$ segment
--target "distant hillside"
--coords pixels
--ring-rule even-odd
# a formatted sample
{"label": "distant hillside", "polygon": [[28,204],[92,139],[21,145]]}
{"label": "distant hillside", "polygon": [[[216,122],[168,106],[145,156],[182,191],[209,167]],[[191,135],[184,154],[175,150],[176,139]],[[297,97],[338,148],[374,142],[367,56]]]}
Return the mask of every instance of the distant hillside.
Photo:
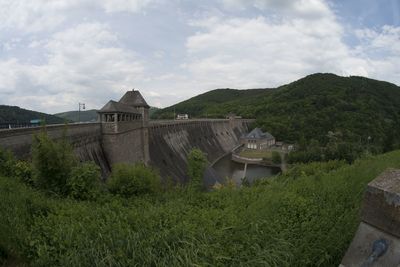
{"label": "distant hillside", "polygon": [[[332,74],[313,74],[292,83],[279,87],[274,90],[266,89],[262,90],[245,90],[217,89],[195,97],[155,113],[154,118],[170,118],[173,114],[173,110],[180,113],[187,113],[193,117],[224,117],[226,113],[233,112],[244,117],[257,118],[257,125],[270,132],[280,140],[298,143],[307,148],[314,147],[316,151],[320,151],[319,147],[329,148],[336,153],[346,154],[349,159],[365,150],[380,152],[400,148],[400,87],[390,83],[356,76],[342,77]],[[333,155],[329,156],[327,150],[323,150],[319,155],[326,158],[339,158]],[[309,156],[308,161],[320,159]]]}
{"label": "distant hillside", "polygon": [[[80,121],[83,122],[93,122],[97,121],[97,110],[93,109],[91,110],[81,111],[80,114]],[[66,119],[74,122],[78,122],[78,111],[69,111],[65,112],[59,113],[53,115],[64,119]],[[149,109],[150,116],[156,111],[159,109],[155,107],[150,107],[150,111]]]}
{"label": "distant hillside", "polygon": [[0,105],[0,123],[23,124],[28,123],[32,120],[39,119],[45,119],[47,124],[51,124],[64,123],[64,119],[51,115],[44,113],[28,110],[15,106]]}
{"label": "distant hillside", "polygon": [[93,122],[97,121],[97,110],[93,109],[92,110],[80,111],[80,115],[79,115],[78,116],[78,111],[69,111],[55,114],[53,115],[64,119],[66,119],[74,122],[78,122],[78,117],[80,116],[80,120],[82,122]]}
{"label": "distant hillside", "polygon": [[[226,115],[221,113],[221,111],[216,109],[219,105],[231,102],[234,102],[239,99],[245,101],[241,105],[248,103],[249,104],[259,97],[268,94],[273,90],[269,89],[252,89],[242,90],[225,88],[227,89],[219,89],[213,90],[166,108],[157,110],[153,115],[152,118],[157,119],[172,119],[174,115],[179,113],[188,114],[191,118],[202,117],[220,117]],[[229,110],[225,111],[229,114]]]}

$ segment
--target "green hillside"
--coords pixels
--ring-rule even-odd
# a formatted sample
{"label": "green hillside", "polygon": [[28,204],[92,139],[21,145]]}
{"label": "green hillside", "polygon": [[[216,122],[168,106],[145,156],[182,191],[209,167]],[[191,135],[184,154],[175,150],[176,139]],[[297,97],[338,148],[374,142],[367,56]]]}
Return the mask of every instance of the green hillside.
{"label": "green hillside", "polygon": [[279,87],[274,90],[247,90],[241,91],[225,89],[215,90],[195,97],[171,107],[156,112],[154,117],[163,118],[171,116],[171,110],[175,109],[177,113],[187,113],[193,117],[224,117],[228,112],[233,112],[244,117],[257,119],[257,125],[270,132],[280,140],[299,144],[300,150],[307,148],[310,153],[302,155],[294,160],[307,161],[337,158],[343,158],[350,161],[366,150],[377,152],[389,151],[400,147],[400,88],[393,84],[357,76],[343,77],[332,74],[313,74],[292,83]]}
{"label": "green hillside", "polygon": [[28,110],[15,106],[0,105],[0,123],[22,124],[31,122],[29,120],[44,119],[47,124],[51,124],[64,123],[65,120],[56,116],[51,115],[44,113]]}
{"label": "green hillside", "polygon": [[54,116],[56,116],[65,119],[75,122],[78,122],[78,119],[79,117],[80,116],[80,121],[83,122],[93,122],[97,121],[97,110],[93,109],[92,110],[80,111],[80,114],[81,115],[78,115],[79,112],[77,111],[69,111],[61,113],[54,114]]}
{"label": "green hillside", "polygon": [[239,98],[249,104],[258,98],[269,94],[272,89],[250,89],[246,90],[230,89],[226,89],[216,89],[189,99],[167,108],[161,109],[155,112],[152,117],[154,119],[172,119],[174,115],[179,113],[188,114],[191,118],[208,117],[223,117],[230,111],[215,110],[219,105],[227,103],[236,103]]}

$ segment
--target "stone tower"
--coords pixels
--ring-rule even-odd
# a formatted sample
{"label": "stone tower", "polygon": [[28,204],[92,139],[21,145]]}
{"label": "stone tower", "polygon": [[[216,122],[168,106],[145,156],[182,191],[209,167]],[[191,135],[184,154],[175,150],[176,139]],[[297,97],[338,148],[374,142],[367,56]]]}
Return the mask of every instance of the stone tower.
{"label": "stone tower", "polygon": [[143,97],[140,93],[139,91],[133,89],[130,91],[126,92],[124,96],[118,102],[132,107],[137,109],[142,115],[144,124],[145,125],[147,126],[149,118],[149,110],[150,106],[148,105]]}
{"label": "stone tower", "polygon": [[132,90],[127,92],[118,102],[111,100],[98,112],[101,124],[102,132],[102,139],[103,147],[106,153],[110,165],[117,163],[129,163],[144,162],[146,165],[149,161],[148,121],[149,119],[149,107],[139,91]]}

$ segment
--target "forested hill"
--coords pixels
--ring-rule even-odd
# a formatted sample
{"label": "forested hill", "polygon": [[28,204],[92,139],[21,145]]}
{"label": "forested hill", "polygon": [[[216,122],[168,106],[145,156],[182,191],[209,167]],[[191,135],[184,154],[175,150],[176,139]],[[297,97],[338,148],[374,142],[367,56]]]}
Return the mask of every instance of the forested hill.
{"label": "forested hill", "polygon": [[72,121],[76,122],[80,121],[81,122],[93,122],[97,121],[97,115],[98,117],[97,110],[93,109],[92,110],[88,110],[77,112],[79,111],[69,111],[61,113],[54,114],[55,116]]}
{"label": "forested hill", "polygon": [[154,112],[152,118],[157,119],[170,119],[174,117],[174,113],[177,114],[183,113],[184,114],[189,114],[191,118],[202,117],[221,117],[225,116],[225,110],[215,110],[219,105],[227,103],[234,103],[239,99],[247,100],[250,99],[249,105],[250,105],[253,99],[257,99],[258,96],[263,96],[268,93],[271,89],[252,89],[242,90],[225,88],[227,89],[217,89],[204,93],[172,106]]}
{"label": "forested hill", "polygon": [[160,118],[169,117],[174,108],[176,113],[187,113],[193,117],[224,117],[227,113],[233,112],[244,117],[257,118],[257,124],[281,140],[303,144],[303,146],[324,147],[330,146],[337,150],[347,148],[347,153],[359,153],[367,147],[378,152],[391,150],[400,147],[400,88],[393,84],[357,76],[343,77],[332,74],[313,74],[292,83],[279,87],[274,90],[269,89],[253,90],[236,90],[222,89],[211,91],[157,112],[155,116]]}
{"label": "forested hill", "polygon": [[45,119],[46,123],[49,124],[64,123],[64,119],[51,115],[44,113],[23,109],[19,107],[15,106],[0,105],[0,123],[4,123],[21,124],[28,123],[32,120],[41,119],[39,120]]}

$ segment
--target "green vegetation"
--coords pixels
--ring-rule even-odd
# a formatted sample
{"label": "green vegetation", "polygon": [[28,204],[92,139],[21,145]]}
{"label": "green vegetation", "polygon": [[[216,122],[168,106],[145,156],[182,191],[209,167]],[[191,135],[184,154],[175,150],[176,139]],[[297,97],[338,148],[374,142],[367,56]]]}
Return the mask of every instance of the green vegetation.
{"label": "green vegetation", "polygon": [[57,194],[63,195],[67,195],[67,186],[68,180],[71,176],[72,169],[78,163],[72,151],[72,147],[64,137],[61,141],[54,141],[49,138],[44,129],[43,131],[34,137],[32,147],[33,178],[36,186],[43,190]]}
{"label": "green vegetation", "polygon": [[272,162],[275,164],[281,164],[281,156],[279,152],[275,151],[273,151],[271,157]]}
{"label": "green vegetation", "polygon": [[54,116],[56,116],[66,120],[74,122],[78,122],[80,117],[80,122],[96,122],[98,117],[97,110],[93,109],[91,110],[84,110],[79,112],[77,111],[70,111],[54,114]]}
{"label": "green vegetation", "polygon": [[256,126],[273,134],[278,140],[297,144],[297,151],[288,158],[289,162],[308,162],[319,160],[343,159],[351,162],[366,152],[380,153],[400,148],[400,88],[394,84],[356,76],[342,77],[331,74],[314,74],[274,90],[266,89],[241,91],[229,89],[223,89],[211,91],[155,113],[154,117],[167,117],[174,109],[180,113],[187,113],[193,117],[223,117],[231,111],[246,118],[257,118]]}
{"label": "green vegetation", "polygon": [[96,199],[99,195],[100,191],[100,182],[99,178],[101,177],[100,168],[99,166],[92,162],[86,162],[88,163],[83,163],[76,166],[71,169],[71,173],[66,185],[67,190],[67,194],[73,198],[83,200],[92,200]]}
{"label": "green vegetation", "polygon": [[159,175],[153,170],[141,164],[131,165],[122,163],[113,166],[113,171],[107,182],[108,189],[111,193],[125,197],[137,196],[147,194],[156,194],[161,192],[161,180]]}
{"label": "green vegetation", "polygon": [[39,112],[23,109],[19,107],[15,106],[0,105],[0,123],[28,123],[32,120],[38,119],[42,120],[43,118],[47,124],[61,124],[65,122],[65,120],[56,116],[51,115]]}
{"label": "green vegetation", "polygon": [[206,156],[204,154],[200,149],[192,149],[188,156],[188,174],[190,178],[190,188],[196,191],[200,191],[203,187],[203,177],[207,162]]}
{"label": "green vegetation", "polygon": [[[203,192],[177,188],[155,194],[139,194],[125,198],[104,191],[99,198],[85,201],[49,195],[21,182],[17,177],[0,175],[0,258],[10,258],[34,266],[129,266],[133,265],[148,266],[228,266],[236,265],[249,266],[337,266],[349,244],[359,222],[360,203],[366,184],[388,167],[400,167],[400,150],[383,155],[366,157],[349,165],[343,161],[334,161],[297,165],[285,174],[272,179],[259,181],[253,186],[236,189],[228,186],[212,192]],[[136,168],[123,167],[122,174],[117,170],[113,177],[125,176],[125,172],[132,172]],[[89,166],[88,177],[93,173]],[[149,176],[151,171],[144,171]]]}
{"label": "green vegetation", "polygon": [[236,108],[231,110],[223,108],[221,109],[218,108],[219,105],[225,105],[225,103],[234,102],[238,101],[239,99],[243,99],[245,103],[251,104],[251,101],[247,101],[248,98],[255,99],[260,96],[264,96],[271,89],[253,89],[247,90],[225,89],[216,89],[192,98],[167,108],[158,110],[152,114],[152,118],[157,119],[173,119],[175,114],[183,113],[184,114],[189,114],[190,118],[215,118],[224,117],[231,111],[235,111]]}

